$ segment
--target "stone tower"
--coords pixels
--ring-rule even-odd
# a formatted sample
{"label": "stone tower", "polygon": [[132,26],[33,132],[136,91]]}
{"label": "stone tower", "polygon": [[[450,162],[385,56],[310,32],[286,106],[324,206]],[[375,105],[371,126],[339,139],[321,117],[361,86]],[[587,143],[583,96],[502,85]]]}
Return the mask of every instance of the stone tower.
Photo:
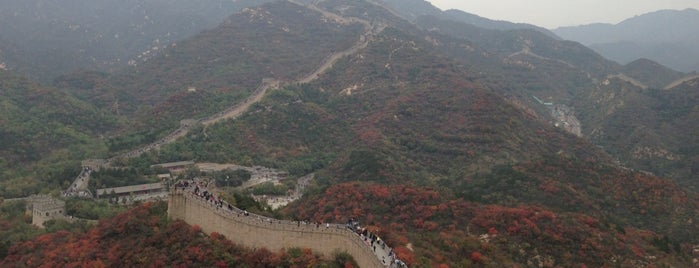
{"label": "stone tower", "polygon": [[64,201],[52,198],[44,198],[33,201],[32,207],[33,205],[32,216],[32,224],[41,228],[45,227],[43,226],[44,222],[54,219],[65,219],[65,203]]}

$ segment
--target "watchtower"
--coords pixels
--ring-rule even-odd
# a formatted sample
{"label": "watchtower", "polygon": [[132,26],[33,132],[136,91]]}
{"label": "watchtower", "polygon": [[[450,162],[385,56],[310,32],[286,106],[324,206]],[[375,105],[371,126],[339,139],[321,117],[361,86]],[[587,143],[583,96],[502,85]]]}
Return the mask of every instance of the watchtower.
{"label": "watchtower", "polygon": [[199,121],[195,119],[184,119],[180,121],[180,127],[184,129],[191,127],[199,123]]}
{"label": "watchtower", "polygon": [[32,220],[32,224],[38,227],[43,228],[46,221],[54,219],[65,219],[65,203],[64,201],[52,198],[44,198],[42,199],[38,199],[33,202]]}
{"label": "watchtower", "polygon": [[81,165],[83,169],[88,169],[88,168],[92,170],[98,171],[102,168],[104,168],[108,166],[108,161],[103,159],[86,159],[81,162]]}

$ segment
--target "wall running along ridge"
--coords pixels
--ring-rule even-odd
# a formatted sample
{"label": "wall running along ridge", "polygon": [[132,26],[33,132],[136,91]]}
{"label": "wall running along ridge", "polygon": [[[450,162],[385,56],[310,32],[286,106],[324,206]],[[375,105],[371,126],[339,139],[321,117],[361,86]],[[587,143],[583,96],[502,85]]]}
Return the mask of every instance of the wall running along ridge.
{"label": "wall running along ridge", "polygon": [[345,252],[353,256],[360,267],[385,267],[358,235],[342,225],[327,225],[306,224],[293,221],[283,221],[260,217],[252,214],[245,216],[236,209],[230,211],[226,207],[220,208],[188,192],[174,191],[169,194],[168,215],[171,219],[180,219],[191,225],[197,225],[206,233],[216,232],[239,244],[254,248],[266,248],[272,251],[296,247],[312,249],[315,253],[320,253],[330,257],[336,252]]}

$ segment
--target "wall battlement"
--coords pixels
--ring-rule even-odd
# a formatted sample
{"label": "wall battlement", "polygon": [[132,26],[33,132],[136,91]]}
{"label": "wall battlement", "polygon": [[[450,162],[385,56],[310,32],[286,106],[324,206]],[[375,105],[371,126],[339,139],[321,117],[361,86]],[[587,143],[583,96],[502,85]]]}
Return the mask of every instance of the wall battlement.
{"label": "wall battlement", "polygon": [[65,219],[65,203],[64,201],[48,197],[35,200],[32,203],[32,224],[39,227],[43,228],[46,221],[56,219]]}
{"label": "wall battlement", "polygon": [[180,219],[192,225],[197,225],[206,233],[216,232],[239,244],[255,248],[260,248],[264,247],[273,251],[285,248],[310,248],[315,252],[330,256],[336,252],[345,252],[353,256],[360,267],[385,267],[382,263],[360,237],[343,225],[327,225],[306,224],[298,222],[274,220],[253,215],[246,216],[239,211],[220,208],[187,192],[174,191],[170,193],[168,205],[168,216],[173,219]]}

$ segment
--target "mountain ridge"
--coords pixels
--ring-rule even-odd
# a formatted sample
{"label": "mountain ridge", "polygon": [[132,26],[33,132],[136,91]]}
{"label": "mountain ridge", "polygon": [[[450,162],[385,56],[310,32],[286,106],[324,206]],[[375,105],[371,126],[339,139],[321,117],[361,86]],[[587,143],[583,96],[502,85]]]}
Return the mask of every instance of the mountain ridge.
{"label": "mountain ridge", "polygon": [[[441,52],[433,40],[425,37],[425,32],[403,24],[389,26],[367,47],[341,59],[316,80],[275,90],[236,121],[213,125],[191,133],[179,141],[138,159],[193,159],[198,161],[256,163],[282,168],[296,176],[315,171],[322,189],[340,183],[373,183],[388,185],[404,183],[436,188],[442,195],[509,207],[532,203],[548,207],[555,211],[582,212],[599,217],[604,224],[663,232],[674,240],[687,238],[684,232],[691,229],[681,212],[696,215],[695,197],[683,191],[673,182],[637,172],[623,170],[604,154],[585,141],[556,128],[504,99],[495,89],[486,87],[477,79],[478,75]],[[455,265],[461,261],[444,248],[438,249],[424,245],[415,245],[418,258],[428,258],[427,265],[438,265],[428,259],[434,254],[445,256]],[[362,7],[343,5],[331,10],[344,14],[367,14]],[[447,230],[449,225],[430,224],[419,225],[421,232],[411,232],[409,236],[436,230]],[[530,46],[560,43],[532,38],[519,41]],[[537,68],[566,65],[557,61],[535,61]],[[334,198],[332,192],[309,196],[310,201]],[[631,189],[661,198],[633,195],[624,191]],[[523,54],[521,60],[542,60]],[[662,229],[672,222],[681,223],[669,229]],[[674,200],[671,204],[664,204],[666,198]],[[592,80],[582,72],[575,74]],[[646,202],[646,207],[638,207],[639,202]],[[335,4],[327,0],[325,8]],[[664,221],[650,220],[651,215]],[[553,58],[561,55],[549,52]],[[492,62],[501,61],[498,55]],[[557,262],[566,262],[555,257]]]}
{"label": "mountain ridge", "polygon": [[272,0],[243,0],[233,1],[211,0],[195,2],[174,0],[144,1],[130,0],[117,3],[103,0],[88,1],[83,0],[66,3],[54,0],[30,0],[19,2],[6,2],[0,13],[0,23],[7,26],[0,29],[0,50],[5,50],[5,62],[8,68],[20,74],[31,77],[44,83],[50,83],[55,77],[78,70],[95,69],[102,71],[115,71],[131,63],[140,63],[157,54],[159,49],[211,27],[215,27],[221,20],[237,10]]}
{"label": "mountain ridge", "polygon": [[[410,256],[412,266],[501,266],[537,264],[554,266],[655,264],[685,266],[696,242],[698,204],[695,190],[685,190],[673,181],[626,168],[588,141],[556,127],[549,113],[564,104],[588,110],[591,118],[611,109],[622,112],[629,98],[645,93],[620,79],[606,78],[622,68],[575,42],[557,40],[534,30],[487,30],[451,20],[405,21],[370,2],[326,0],[316,6],[340,17],[383,22],[387,26],[362,45],[362,23],[343,25],[310,8],[283,1],[257,6],[233,15],[225,23],[178,44],[129,71],[115,74],[84,73],[60,80],[56,85],[102,107],[110,107],[116,97],[125,108],[119,118],[129,123],[130,131],[157,129],[166,135],[181,119],[212,115],[247,98],[264,77],[293,82],[272,90],[240,117],[205,126],[196,125],[179,140],[117,164],[146,168],[151,164],[182,160],[259,165],[287,170],[292,178],[314,172],[317,178],[308,195],[279,214],[291,218],[308,216],[309,220],[343,222],[354,215],[384,231],[388,242]],[[667,113],[654,114],[657,107],[649,107],[648,122],[661,117],[678,118],[678,124],[693,117],[676,117]],[[149,143],[138,141],[108,148],[111,155]],[[625,136],[615,131],[614,136],[644,138],[641,130]],[[334,60],[326,72],[314,72],[326,65],[327,56]],[[686,115],[694,112],[683,108],[671,112]],[[692,99],[672,100],[684,106]],[[620,92],[609,98],[597,97],[612,92]],[[29,241],[16,249],[33,248]],[[691,89],[693,80],[680,85]],[[621,144],[613,147],[634,152]],[[649,138],[663,137],[649,132]]]}
{"label": "mountain ridge", "polygon": [[698,32],[695,27],[685,27],[689,25],[699,25],[699,10],[689,8],[684,10],[663,10],[641,15],[627,19],[617,24],[597,24],[569,27],[561,27],[552,31],[558,35],[566,39],[577,41],[589,46],[609,58],[624,64],[640,58],[648,58],[675,69],[686,72],[699,70],[699,62],[692,60],[699,57],[699,52],[696,48],[699,43]]}
{"label": "mountain ridge", "polygon": [[508,21],[498,20],[493,20],[486,18],[460,10],[454,9],[445,10],[443,11],[425,0],[410,0],[406,1],[388,0],[381,0],[388,8],[394,10],[406,19],[410,21],[414,21],[423,16],[435,16],[466,23],[479,27],[487,29],[500,30],[531,29],[541,32],[554,38],[558,38],[555,34],[547,29],[534,25],[523,23],[513,23]]}

